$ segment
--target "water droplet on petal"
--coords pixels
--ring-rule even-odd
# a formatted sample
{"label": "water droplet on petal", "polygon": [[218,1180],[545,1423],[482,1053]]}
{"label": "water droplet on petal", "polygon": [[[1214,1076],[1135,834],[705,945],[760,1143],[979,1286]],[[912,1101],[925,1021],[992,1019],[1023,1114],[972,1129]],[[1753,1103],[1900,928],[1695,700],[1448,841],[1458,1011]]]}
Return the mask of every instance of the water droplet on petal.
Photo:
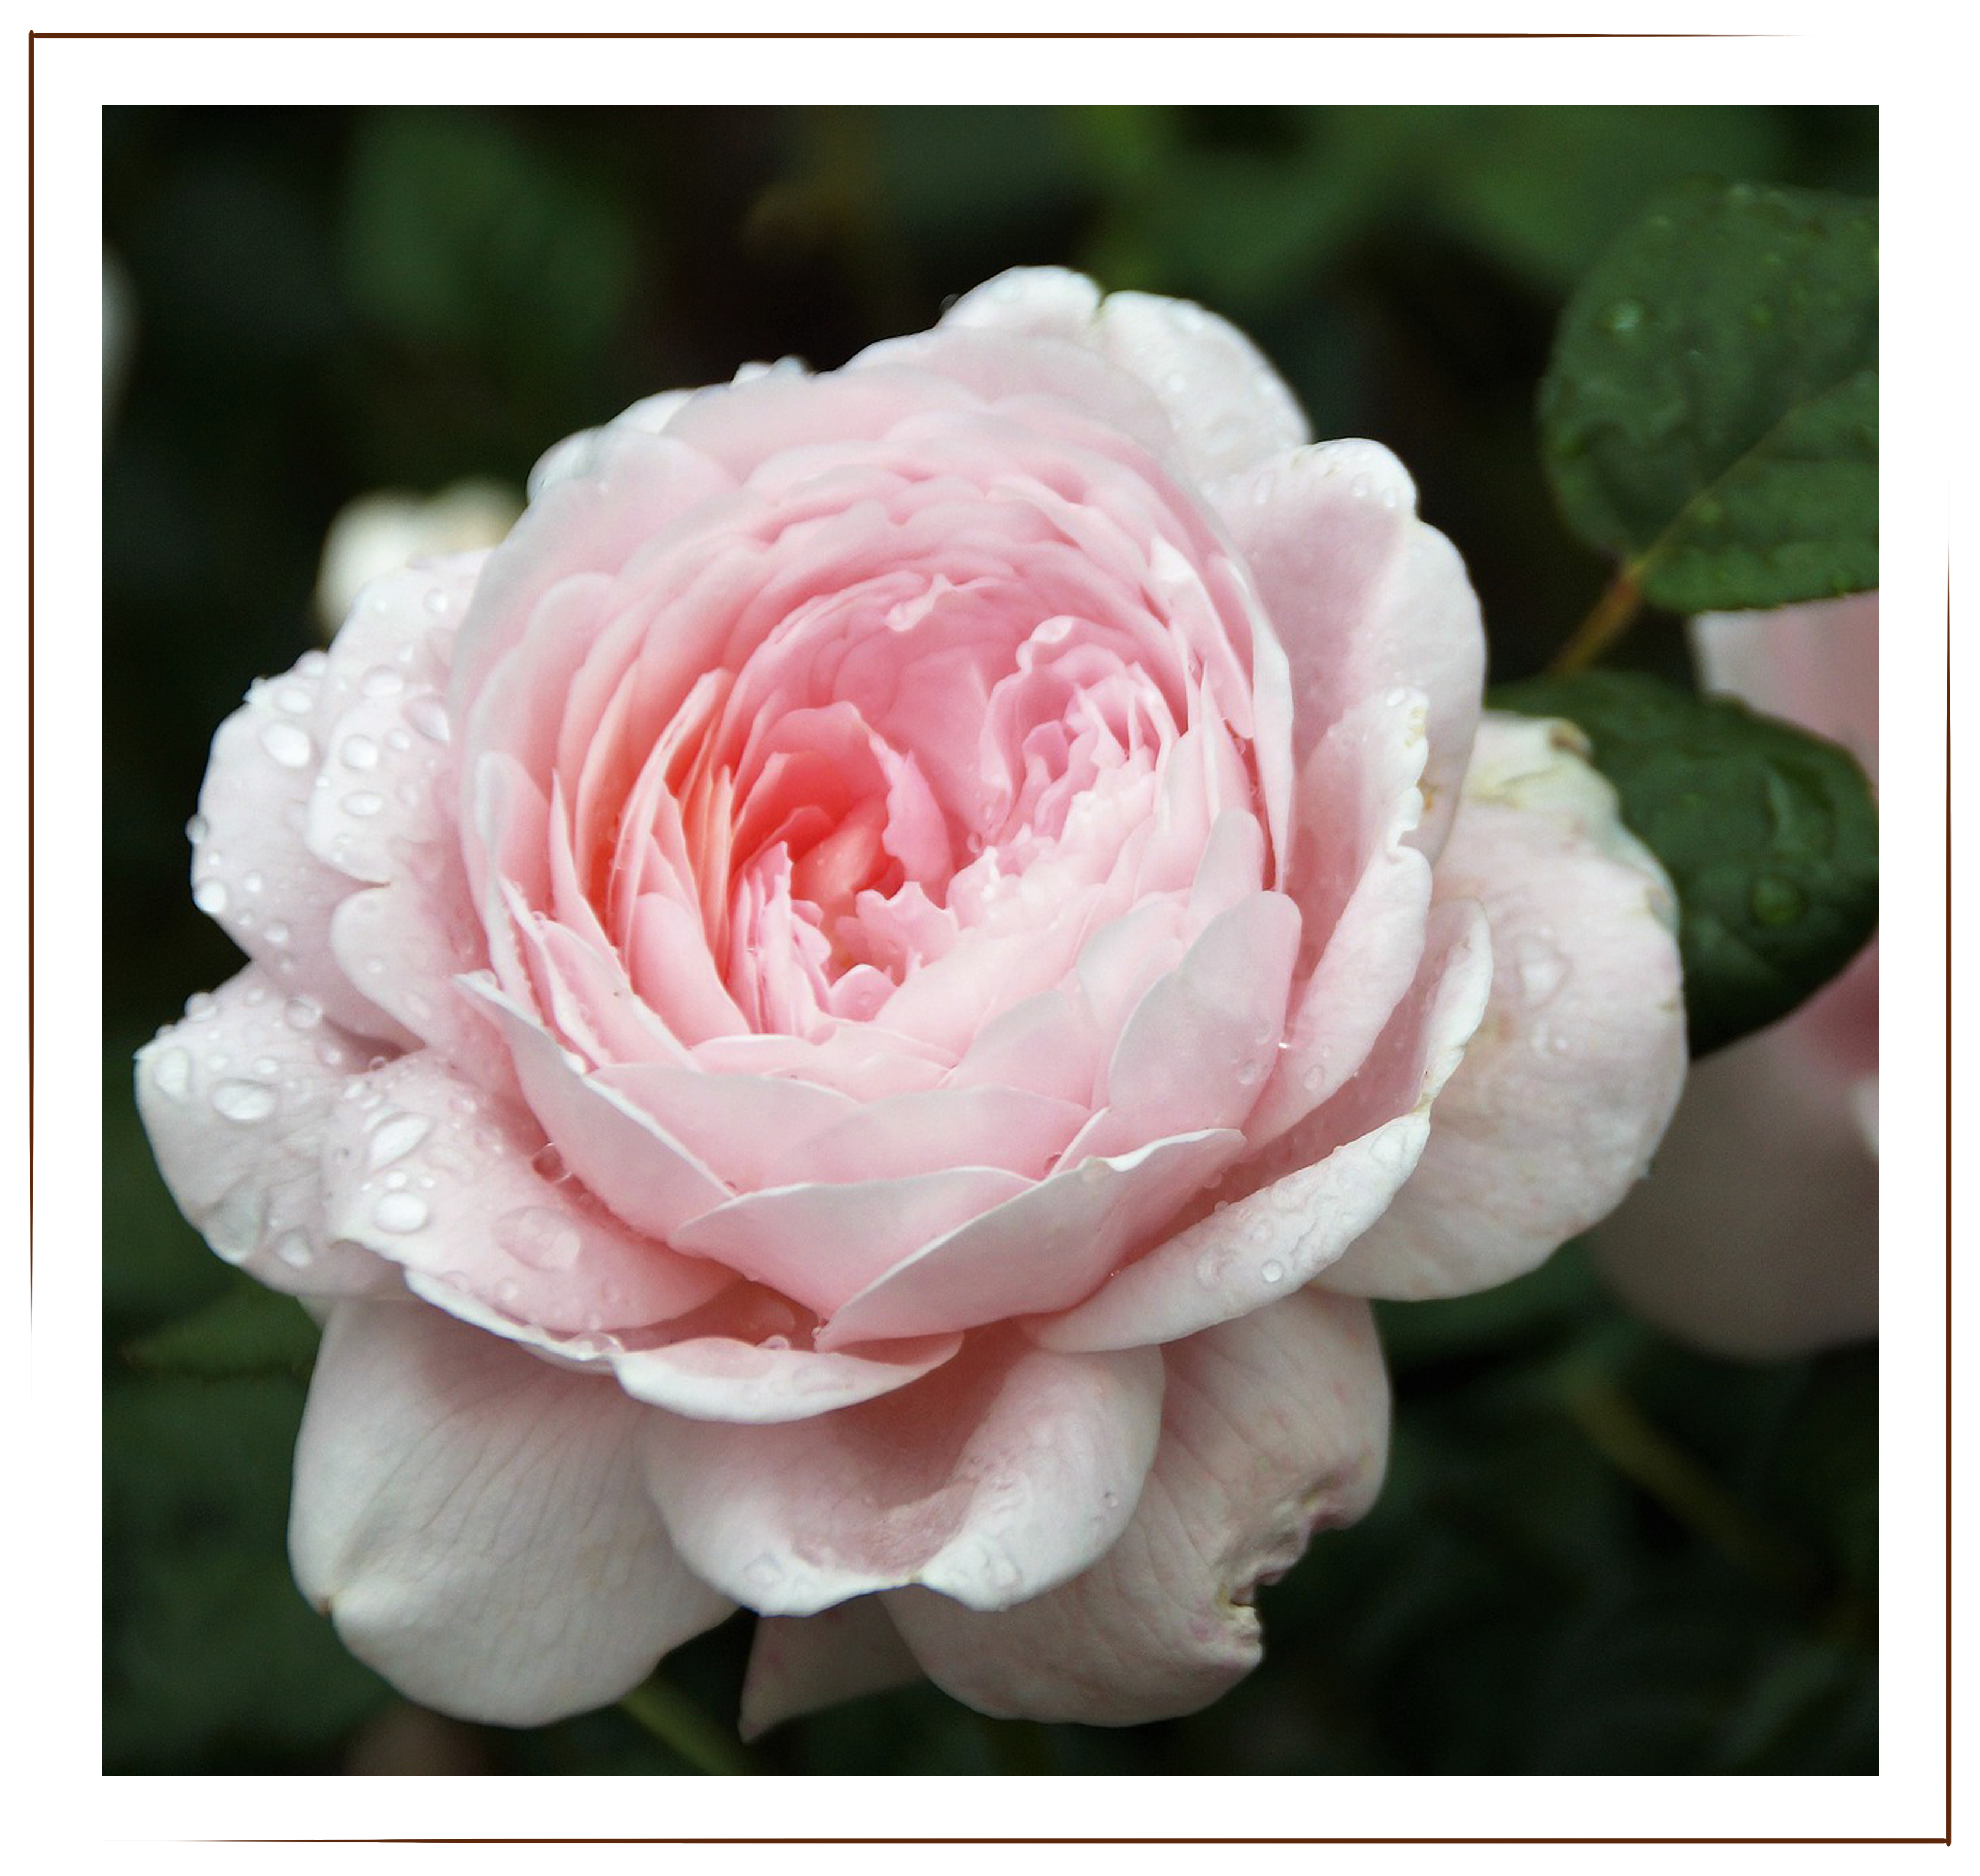
{"label": "water droplet on petal", "polygon": [[1284,1280],[1285,1274],[1284,1267],[1277,1260],[1267,1260],[1261,1267],[1259,1274],[1263,1281],[1268,1285],[1275,1285]]}
{"label": "water droplet on petal", "polygon": [[174,1048],[161,1053],[153,1059],[151,1067],[152,1081],[160,1092],[174,1101],[184,1099],[188,1091],[192,1064],[190,1056],[184,1048]]}
{"label": "water droplet on petal", "polygon": [[217,878],[208,877],[198,882],[193,889],[193,903],[198,910],[211,917],[218,918],[224,913],[229,903],[230,896],[224,882]]}
{"label": "water droplet on petal", "polygon": [[252,1124],[266,1119],[275,1111],[278,1100],[274,1090],[263,1084],[251,1081],[234,1080],[220,1083],[214,1090],[211,1098],[214,1108],[225,1118],[241,1124]]}
{"label": "water droplet on petal", "polygon": [[261,731],[260,742],[271,758],[284,767],[298,769],[306,765],[314,755],[314,746],[307,732],[295,724],[278,720],[267,724]]}
{"label": "water droplet on petal", "polygon": [[344,798],[342,806],[346,812],[357,818],[369,818],[378,813],[385,805],[384,798],[377,793],[367,790],[356,792]]}
{"label": "water droplet on petal", "polygon": [[313,1254],[308,1239],[301,1232],[291,1230],[284,1234],[277,1240],[272,1248],[277,1259],[291,1269],[303,1270],[311,1262]]}
{"label": "water droplet on petal", "polygon": [[426,1226],[430,1213],[426,1202],[413,1194],[400,1191],[389,1192],[380,1198],[374,1211],[374,1221],[381,1230],[400,1234],[414,1232]]}
{"label": "water droplet on petal", "polygon": [[566,1216],[547,1207],[527,1207],[508,1212],[498,1219],[493,1228],[497,1243],[519,1261],[536,1269],[553,1271],[569,1269],[577,1261],[583,1248],[582,1235]]}
{"label": "water droplet on petal", "polygon": [[340,759],[345,766],[354,770],[366,771],[376,768],[380,759],[380,752],[377,744],[369,737],[358,733],[345,737],[339,749]]}
{"label": "water droplet on petal", "polygon": [[1527,1005],[1536,1008],[1550,1001],[1558,992],[1569,974],[1569,962],[1550,939],[1536,931],[1520,933],[1511,947],[1511,960],[1518,981],[1519,994]]}
{"label": "water droplet on petal", "polygon": [[367,1164],[375,1170],[403,1158],[418,1146],[430,1131],[431,1124],[424,1116],[401,1111],[385,1119],[370,1134],[367,1154]]}

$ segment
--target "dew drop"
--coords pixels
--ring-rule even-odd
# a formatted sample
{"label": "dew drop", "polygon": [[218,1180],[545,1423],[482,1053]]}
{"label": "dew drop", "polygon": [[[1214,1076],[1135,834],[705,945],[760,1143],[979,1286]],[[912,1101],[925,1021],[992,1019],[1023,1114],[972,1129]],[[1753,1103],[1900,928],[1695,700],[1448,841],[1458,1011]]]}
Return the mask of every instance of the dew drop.
{"label": "dew drop", "polygon": [[315,751],[308,733],[295,724],[278,720],[267,724],[259,736],[262,746],[271,759],[284,767],[297,770],[309,763]]}
{"label": "dew drop", "polygon": [[553,1271],[567,1270],[576,1263],[582,1250],[582,1236],[566,1217],[546,1207],[526,1207],[504,1214],[493,1226],[497,1243],[519,1261],[536,1269]]}
{"label": "dew drop", "polygon": [[359,687],[362,694],[368,697],[377,698],[398,694],[405,689],[405,681],[402,673],[388,666],[376,666],[366,672],[360,681]]}
{"label": "dew drop", "polygon": [[782,1566],[774,1556],[765,1554],[752,1561],[745,1569],[744,1575],[747,1582],[760,1589],[769,1590],[781,1581],[783,1575]]}
{"label": "dew drop", "polygon": [[210,825],[203,816],[196,814],[186,822],[184,832],[188,842],[194,845],[203,843],[210,837]]}
{"label": "dew drop", "polygon": [[217,878],[210,877],[202,880],[194,887],[192,895],[194,905],[200,911],[217,918],[224,914],[231,898],[224,883]]}
{"label": "dew drop", "polygon": [[1284,1266],[1277,1260],[1267,1260],[1261,1267],[1259,1275],[1267,1285],[1276,1285],[1284,1279],[1285,1273]]}
{"label": "dew drop", "polygon": [[1640,325],[1645,310],[1641,303],[1633,299],[1623,299],[1613,303],[1602,316],[1602,323],[1606,330],[1616,334],[1625,334],[1633,331]]}
{"label": "dew drop", "polygon": [[287,944],[291,936],[290,929],[284,922],[279,921],[271,921],[264,929],[264,936],[267,942],[279,948]]}
{"label": "dew drop", "polygon": [[312,1260],[312,1250],[307,1237],[298,1231],[291,1230],[284,1234],[277,1240],[272,1248],[277,1259],[291,1269],[300,1270],[307,1267]]}
{"label": "dew drop", "polygon": [[264,1120],[274,1113],[278,1103],[274,1091],[261,1083],[241,1079],[221,1082],[214,1089],[211,1098],[214,1108],[225,1118],[241,1124],[253,1124]]}
{"label": "dew drop", "polygon": [[430,741],[444,744],[450,740],[450,728],[446,710],[437,698],[430,696],[423,696],[408,700],[403,713],[411,726]]}
{"label": "dew drop", "polygon": [[380,757],[377,745],[368,736],[355,733],[347,737],[340,746],[339,756],[344,765],[354,770],[368,771],[376,767]]}
{"label": "dew drop", "polygon": [[374,1211],[374,1223],[382,1230],[401,1234],[417,1231],[427,1224],[430,1214],[426,1202],[413,1194],[400,1191],[387,1193],[380,1200]]}
{"label": "dew drop", "polygon": [[192,1064],[189,1055],[184,1049],[176,1048],[164,1051],[154,1059],[151,1071],[153,1083],[161,1092],[174,1101],[184,1099],[189,1089]]}
{"label": "dew drop", "polygon": [[430,1131],[431,1123],[424,1116],[402,1111],[391,1115],[375,1128],[370,1136],[367,1154],[367,1164],[374,1170],[393,1164],[414,1150]]}
{"label": "dew drop", "polygon": [[356,818],[369,818],[378,813],[385,805],[384,798],[377,793],[366,790],[360,790],[346,796],[342,803],[344,812]]}
{"label": "dew drop", "polygon": [[449,609],[450,603],[449,596],[444,589],[437,587],[429,589],[424,596],[423,603],[428,612],[436,616],[444,615]]}

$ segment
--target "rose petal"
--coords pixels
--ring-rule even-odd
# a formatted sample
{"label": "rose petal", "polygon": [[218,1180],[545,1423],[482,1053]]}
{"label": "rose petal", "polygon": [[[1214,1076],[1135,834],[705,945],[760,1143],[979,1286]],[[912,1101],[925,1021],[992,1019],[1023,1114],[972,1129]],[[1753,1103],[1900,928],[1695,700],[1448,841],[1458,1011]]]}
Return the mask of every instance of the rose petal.
{"label": "rose petal", "polygon": [[1631,1307],[1671,1333],[1712,1353],[1749,1359],[1775,1359],[1847,1343],[1875,1334],[1878,1317],[1878,1167],[1864,1148],[1848,1087],[1812,1061],[1797,1017],[1692,1065],[1675,1115],[1647,1176],[1587,1238],[1590,1256],[1606,1280]]}
{"label": "rose petal", "polygon": [[644,1678],[665,1652],[720,1621],[732,1605],[685,1569],[640,1487],[636,1449],[650,1415],[604,1380],[570,1375],[420,1306],[345,1303],[332,1310],[319,1354],[297,1446],[290,1554],[303,1592],[331,1616],[346,1646],[415,1699],[460,1717],[505,1725],[536,1725],[610,1702]]}
{"label": "rose petal", "polygon": [[1412,842],[1434,858],[1449,826],[1478,716],[1486,649],[1477,603],[1457,553],[1443,536],[1417,519],[1414,485],[1398,461],[1379,444],[1349,440],[1295,451],[1219,486],[1212,497],[1243,554],[1291,664],[1296,762],[1301,762],[1327,729],[1360,701],[1402,686],[1423,692],[1428,700],[1428,753],[1424,778],[1424,818]]}
{"label": "rose petal", "polygon": [[1417,979],[1357,1077],[1332,1102],[1225,1177],[1227,1197],[1126,1268],[1078,1308],[1029,1326],[1040,1345],[1069,1350],[1118,1348],[1171,1341],[1261,1307],[1322,1275],[1384,1211],[1417,1164],[1430,1131],[1430,1106],[1455,1069],[1484,1009],[1491,965],[1483,919],[1475,907],[1460,902],[1437,910]]}
{"label": "rose petal", "polygon": [[733,1280],[728,1271],[685,1257],[628,1231],[555,1168],[548,1177],[540,1171],[546,1141],[521,1111],[507,1110],[426,1051],[376,1070],[351,1100],[341,1101],[330,1124],[324,1204],[331,1232],[408,1270],[437,1278],[529,1324],[550,1330],[593,1331],[666,1321],[696,1307]]}
{"label": "rose petal", "polygon": [[820,1346],[836,1346],[862,1340],[972,1327],[1018,1315],[1069,1307],[1088,1295],[1235,1156],[1242,1136],[1221,1129],[1158,1141],[1118,1156],[1088,1157],[1066,1167],[945,1236],[874,1280],[836,1311],[819,1334]]}
{"label": "rose petal", "polygon": [[1661,868],[1620,825],[1613,790],[1574,753],[1586,745],[1570,725],[1489,716],[1480,730],[1478,762],[1437,872],[1438,895],[1475,897],[1490,922],[1495,974],[1486,1018],[1432,1112],[1430,1141],[1414,1174],[1384,1217],[1327,1273],[1327,1284],[1359,1294],[1404,1297],[1442,1297],[1485,1288],[1522,1273],[1614,1207],[1644,1170],[1675,1106],[1685,1074],[1686,1041],[1674,905]]}
{"label": "rose petal", "polygon": [[828,1416],[780,1426],[746,1426],[663,1417],[646,1439],[647,1479],[676,1543],[699,1576],[764,1614],[806,1615],[878,1589],[922,1582],[978,1609],[1001,1608],[1062,1582],[1102,1555],[1124,1526],[1152,1453],[1160,1416],[1161,1359],[1148,1350],[1102,1356],[1056,1356],[1008,1336],[988,1336],[911,1387]]}
{"label": "rose petal", "polygon": [[1058,1589],[991,1615],[922,1589],[899,1590],[883,1602],[923,1670],[952,1695],[987,1714],[1098,1725],[1132,1725],[1191,1712],[1217,1697],[1257,1665],[1262,1648],[1251,1593],[1296,1562],[1313,1531],[1353,1522],[1374,1502],[1384,1466],[1388,1393],[1371,1318],[1365,1304],[1310,1290],[1169,1346],[1160,1446],[1131,1523],[1098,1564]]}
{"label": "rose petal", "polygon": [[622,1386],[635,1398],[688,1418],[736,1423],[765,1424],[810,1418],[889,1393],[918,1380],[952,1358],[962,1345],[959,1336],[936,1336],[854,1350],[823,1351],[771,1346],[710,1334],[668,1343],[659,1347],[613,1353],[610,1360]]}
{"label": "rose petal", "polygon": [[1012,1196],[1029,1189],[1032,1182],[1000,1168],[958,1167],[918,1175],[841,1184],[785,1186],[744,1194],[674,1227],[667,1236],[678,1250],[718,1262],[828,1317],[875,1278]]}
{"label": "rose petal", "polygon": [[1431,867],[1410,840],[1422,815],[1420,782],[1427,745],[1421,693],[1400,689],[1355,706],[1327,732],[1309,759],[1299,787],[1299,822],[1287,888],[1302,915],[1301,955],[1316,945],[1319,953],[1296,997],[1271,1077],[1247,1122],[1247,1136],[1258,1146],[1267,1144],[1331,1096],[1357,1071],[1412,980],[1421,957],[1431,889]]}
{"label": "rose petal", "polygon": [[220,1256],[278,1291],[321,1296],[381,1292],[398,1286],[392,1267],[325,1229],[322,1192],[326,1129],[343,1091],[375,1045],[337,1028],[313,1001],[290,995],[261,966],[250,965],[212,995],[194,998],[184,1018],[138,1052],[137,1101],[160,1169],[180,1209]]}
{"label": "rose petal", "polygon": [[1012,269],[962,297],[945,314],[939,329],[1009,333],[1062,340],[1087,347],[1135,377],[1154,394],[1175,429],[1179,465],[1198,480],[1210,480],[1307,442],[1311,434],[1292,394],[1249,339],[1221,317],[1189,302],[1135,292],[1107,294],[1085,276],[1056,268]]}

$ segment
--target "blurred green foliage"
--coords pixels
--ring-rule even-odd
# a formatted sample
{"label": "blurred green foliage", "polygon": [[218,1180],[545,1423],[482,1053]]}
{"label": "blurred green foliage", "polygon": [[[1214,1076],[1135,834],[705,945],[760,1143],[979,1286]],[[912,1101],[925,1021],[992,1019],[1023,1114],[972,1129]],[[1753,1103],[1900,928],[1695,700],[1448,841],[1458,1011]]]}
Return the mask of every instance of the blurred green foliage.
{"label": "blurred green foliage", "polygon": [[[1304,398],[1320,434],[1378,437],[1410,464],[1429,518],[1460,543],[1484,603],[1497,677],[1536,671],[1589,605],[1607,571],[1556,516],[1533,440],[1533,397],[1567,291],[1649,196],[1692,171],[1874,194],[1875,115],[1860,108],[1107,108],[111,109],[105,115],[105,238],[128,274],[138,334],[105,453],[105,1768],[114,1771],[331,1771],[354,1761],[394,1702],[293,1590],[282,1546],[307,1323],[271,1317],[180,1220],[154,1174],[129,1097],[130,1050],[238,960],[188,898],[184,839],[212,732],[253,676],[285,668],[309,643],[308,598],[327,523],[357,493],[493,473],[519,483],[543,447],[653,390],[726,377],[741,360],[795,353],[826,367],[879,337],[925,327],[944,300],[1011,264],[1055,261],[1208,303],[1249,329]],[[1400,1401],[1389,1487],[1374,1512],[1263,1595],[1267,1665],[1226,1700],[1192,1718],[1125,1732],[995,1727],[922,1686],[780,1728],[752,1751],[762,1769],[800,1772],[1863,1771],[1875,1769],[1875,1354],[1865,1351],[1748,1369],[1687,1355],[1623,1315],[1570,1251],[1523,1283],[1476,1299],[1383,1312]],[[623,1709],[527,1733],[476,1732],[464,1747],[490,1771],[640,1772],[690,1769]],[[672,1692],[726,1724],[747,1652],[746,1618],[690,1645],[665,1670]],[[176,1323],[204,1308],[228,1327],[228,1359],[191,1374]],[[1653,616],[1631,641],[1632,658],[1675,669],[1676,636]]]}

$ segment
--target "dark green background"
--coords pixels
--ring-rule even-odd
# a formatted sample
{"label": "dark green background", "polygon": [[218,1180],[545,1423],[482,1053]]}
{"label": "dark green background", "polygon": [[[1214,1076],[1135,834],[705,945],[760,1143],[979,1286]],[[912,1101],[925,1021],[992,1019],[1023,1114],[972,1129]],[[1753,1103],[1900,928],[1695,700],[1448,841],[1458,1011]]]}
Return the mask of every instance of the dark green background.
{"label": "dark green background", "polygon": [[[742,360],[794,354],[829,367],[875,338],[928,326],[945,299],[1012,264],[1069,262],[1104,281],[1197,297],[1249,330],[1301,394],[1319,434],[1376,437],[1410,466],[1427,516],[1458,542],[1484,602],[1496,678],[1527,675],[1563,639],[1606,576],[1553,515],[1532,438],[1532,406],[1556,313],[1576,281],[1650,194],[1693,171],[1874,194],[1875,115],[1850,108],[1106,108],[110,110],[105,112],[105,233],[135,299],[136,348],[106,450],[105,1768],[114,1771],[331,1771],[377,1742],[390,1691],[349,1659],[290,1585],[281,1546],[299,1376],[194,1381],[133,1363],[134,1342],[243,1283],[202,1248],[157,1181],[128,1096],[131,1049],[237,965],[231,946],[189,904],[184,838],[212,731],[254,676],[287,666],[311,640],[307,602],[327,521],[354,494],[491,474],[518,483],[546,444],[653,390],[725,378]],[[1744,1368],[1686,1354],[1610,1304],[1571,1249],[1531,1280],[1480,1299],[1384,1313],[1399,1397],[1391,1480],[1377,1509],[1264,1595],[1267,1665],[1226,1700],[1191,1719],[1125,1732],[992,1727],[926,1687],[871,1699],[773,1733],[752,1755],[769,1771],[1868,1771],[1875,1770],[1875,1353]],[[680,1771],[682,1761],[616,1709],[531,1734],[476,1733],[453,1744],[490,1770]],[[669,1682],[719,1722],[732,1715],[748,1635],[742,1618],[673,1658]],[[1648,616],[1625,650],[1630,662],[1682,669],[1672,622]]]}

